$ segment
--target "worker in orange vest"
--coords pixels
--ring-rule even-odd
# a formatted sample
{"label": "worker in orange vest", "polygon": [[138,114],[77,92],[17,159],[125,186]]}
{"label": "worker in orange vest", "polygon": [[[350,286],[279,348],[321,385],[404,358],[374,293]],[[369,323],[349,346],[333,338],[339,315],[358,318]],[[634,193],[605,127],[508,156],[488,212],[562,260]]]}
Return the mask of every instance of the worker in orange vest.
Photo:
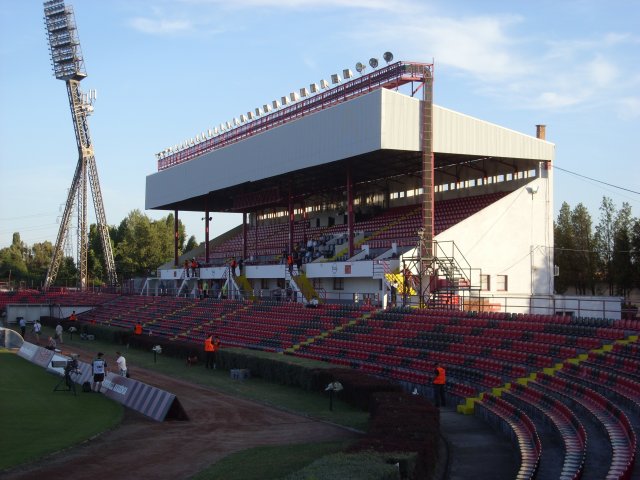
{"label": "worker in orange vest", "polygon": [[437,362],[435,370],[435,377],[433,381],[434,391],[435,403],[437,407],[446,406],[445,398],[445,394],[446,374],[445,369]]}
{"label": "worker in orange vest", "polygon": [[205,339],[204,343],[205,359],[205,368],[211,368],[211,369],[215,368],[214,356],[215,354],[215,349],[212,335]]}
{"label": "worker in orange vest", "polygon": [[192,276],[194,278],[198,277],[197,273],[198,263],[195,258],[192,258],[191,262]]}
{"label": "worker in orange vest", "polygon": [[137,322],[134,328],[134,334],[137,335],[142,335],[142,325],[138,322]]}
{"label": "worker in orange vest", "polygon": [[230,268],[232,276],[236,276],[236,271],[237,265],[238,265],[235,257],[233,257],[230,263]]}
{"label": "worker in orange vest", "polygon": [[287,262],[288,270],[290,275],[293,275],[293,269],[294,261],[292,253],[287,256]]}

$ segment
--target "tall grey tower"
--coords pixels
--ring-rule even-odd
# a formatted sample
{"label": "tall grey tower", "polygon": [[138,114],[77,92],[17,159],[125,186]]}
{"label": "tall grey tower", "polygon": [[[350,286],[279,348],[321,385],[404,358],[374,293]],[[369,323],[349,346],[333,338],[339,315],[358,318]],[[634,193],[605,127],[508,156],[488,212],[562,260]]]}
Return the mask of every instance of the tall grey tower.
{"label": "tall grey tower", "polygon": [[96,163],[88,123],[88,117],[93,111],[94,91],[84,95],[80,88],[80,83],[87,75],[84,69],[84,62],[76,29],[74,13],[71,6],[65,6],[64,0],[44,1],[44,17],[55,78],[65,81],[72,116],[79,156],[63,214],[52,258],[45,281],[45,289],[49,288],[55,280],[64,254],[64,244],[70,225],[75,202],[77,204],[78,224],[77,259],[80,276],[79,287],[85,290],[88,279],[87,262],[88,252],[87,191],[90,185],[98,228],[104,254],[109,285],[117,285],[117,280],[112,250],[100,187]]}

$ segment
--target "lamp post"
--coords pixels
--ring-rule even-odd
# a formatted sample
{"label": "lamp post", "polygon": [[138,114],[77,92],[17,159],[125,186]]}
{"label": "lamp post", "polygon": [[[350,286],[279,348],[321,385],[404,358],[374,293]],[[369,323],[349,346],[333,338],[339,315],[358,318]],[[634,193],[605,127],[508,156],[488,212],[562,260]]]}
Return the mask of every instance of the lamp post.
{"label": "lamp post", "polygon": [[159,345],[155,345],[152,349],[152,350],[154,354],[154,363],[157,363],[157,355],[162,353],[162,347]]}
{"label": "lamp post", "polygon": [[325,389],[324,390],[329,392],[329,410],[332,411],[333,409],[333,396],[334,392],[338,392],[344,389],[341,383],[337,381],[333,382],[329,383]]}

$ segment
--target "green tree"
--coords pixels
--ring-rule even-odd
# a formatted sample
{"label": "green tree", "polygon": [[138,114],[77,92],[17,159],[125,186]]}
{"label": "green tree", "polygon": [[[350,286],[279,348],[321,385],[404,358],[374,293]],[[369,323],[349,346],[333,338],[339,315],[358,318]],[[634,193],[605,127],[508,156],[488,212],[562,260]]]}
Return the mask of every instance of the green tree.
{"label": "green tree", "polygon": [[31,248],[32,253],[28,267],[31,273],[38,272],[46,273],[52,258],[53,252],[53,245],[49,240],[41,243],[35,243]]}
{"label": "green tree", "polygon": [[58,286],[76,287],[79,282],[79,273],[74,261],[73,257],[64,257],[60,263],[59,269],[54,284]]}
{"label": "green tree", "polygon": [[595,238],[599,259],[600,278],[608,287],[608,295],[614,295],[614,284],[612,268],[614,246],[615,228],[614,222],[616,215],[616,210],[612,200],[604,196],[600,208],[600,220],[596,228]]}
{"label": "green tree", "polygon": [[29,256],[27,246],[21,241],[20,234],[15,232],[12,238],[12,245],[1,250],[0,251],[0,275],[1,277],[19,281],[28,279],[28,272],[27,261]]}
{"label": "green tree", "polygon": [[571,210],[568,203],[563,202],[554,226],[554,242],[555,246],[554,255],[554,262],[559,268],[559,275],[555,280],[555,291],[560,294],[565,293],[573,283],[575,262],[573,260],[573,255],[575,248],[573,230],[571,219]]}
{"label": "green tree", "polygon": [[[138,210],[134,210],[123,220],[118,228],[115,259],[117,268],[122,279],[130,278],[136,276],[146,276],[163,264],[173,259],[174,245],[174,225],[173,214],[154,222]],[[184,226],[179,222],[179,249],[183,246],[185,237]]]}
{"label": "green tree", "polygon": [[29,277],[33,285],[37,286],[41,286],[44,282],[51,260],[53,253],[53,246],[51,242],[45,240],[45,242],[33,244],[29,250],[29,254],[27,262]]}
{"label": "green tree", "polygon": [[189,239],[184,249],[184,252],[189,252],[191,251],[198,246],[198,244],[194,235],[192,235]]}
{"label": "green tree", "polygon": [[87,262],[89,282],[95,285],[100,285],[106,282],[105,274],[106,270],[106,265],[100,235],[96,224],[91,224],[89,229]]}
{"label": "green tree", "polygon": [[611,279],[615,286],[615,293],[626,298],[633,287],[635,274],[632,264],[632,228],[633,224],[632,213],[630,205],[626,201],[618,212],[614,220],[613,247],[611,262],[612,269],[611,274]]}
{"label": "green tree", "polygon": [[596,290],[597,254],[595,251],[595,245],[594,236],[592,232],[592,222],[590,214],[583,204],[579,203],[573,210],[571,217],[573,239],[575,251],[572,260],[574,263],[576,292],[581,295],[585,295],[589,293],[595,296]]}
{"label": "green tree", "polygon": [[[109,235],[112,242],[117,272],[120,279],[146,275],[174,258],[174,215],[170,214],[158,220],[151,220],[138,210],[134,210],[117,226],[109,226]],[[17,281],[26,281],[33,286],[40,286],[44,281],[53,254],[54,246],[48,241],[37,243],[30,247],[22,242],[20,235],[17,231],[13,236],[11,246],[0,249],[0,277]],[[90,283],[103,284],[106,276],[106,268],[101,240],[96,225],[92,224],[89,229],[88,242],[88,273]],[[72,257],[65,257],[61,262],[55,284],[59,286],[76,286],[78,281],[78,272]],[[183,253],[187,236],[183,223],[178,221],[178,254]],[[186,246],[190,249],[197,245],[193,235]]]}
{"label": "green tree", "polygon": [[633,283],[636,288],[640,288],[640,217],[634,219],[631,231],[631,260],[632,270],[634,273],[633,279]]}

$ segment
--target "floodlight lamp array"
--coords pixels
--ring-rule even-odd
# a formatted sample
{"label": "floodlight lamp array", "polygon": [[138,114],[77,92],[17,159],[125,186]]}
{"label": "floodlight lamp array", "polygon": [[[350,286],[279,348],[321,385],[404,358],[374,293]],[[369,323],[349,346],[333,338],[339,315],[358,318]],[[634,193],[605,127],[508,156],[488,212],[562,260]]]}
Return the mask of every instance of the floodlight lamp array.
{"label": "floodlight lamp array", "polygon": [[[215,140],[217,136],[277,111],[280,109],[312,97],[331,87],[353,78],[352,69],[342,69],[342,74],[336,73],[330,75],[330,82],[323,78],[317,83],[311,83],[308,88],[304,87],[290,93],[263,105],[262,108],[257,107],[253,110],[234,118],[230,121],[224,122],[212,130],[208,129],[209,135],[202,134],[187,140],[180,144],[167,148],[160,152],[156,153],[156,158],[160,160],[206,141]],[[359,61],[355,66],[356,71],[362,75],[367,66]],[[378,66],[377,58],[371,58],[368,63],[374,71]],[[385,52],[383,57],[388,64],[393,58],[393,54]],[[62,0],[52,0],[53,4]]]}
{"label": "floodlight lamp array", "polygon": [[64,5],[64,0],[50,0],[44,2],[44,22],[47,34],[54,76],[58,79],[65,80],[75,79],[80,80],[85,77],[84,63],[76,28],[73,7]]}

